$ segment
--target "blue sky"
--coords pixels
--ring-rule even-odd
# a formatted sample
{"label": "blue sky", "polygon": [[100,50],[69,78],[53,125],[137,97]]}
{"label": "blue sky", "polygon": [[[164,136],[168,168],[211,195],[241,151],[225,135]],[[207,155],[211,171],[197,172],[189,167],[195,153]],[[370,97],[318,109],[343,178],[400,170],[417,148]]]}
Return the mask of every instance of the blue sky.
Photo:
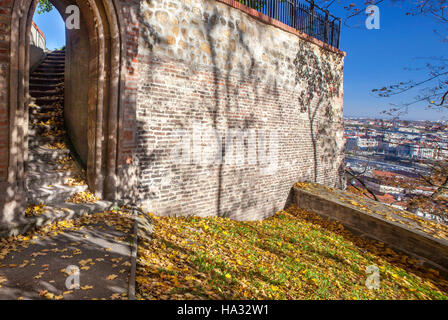
{"label": "blue sky", "polygon": [[43,32],[46,38],[46,45],[48,49],[53,50],[62,47],[65,43],[65,29],[64,22],[58,11],[54,8],[51,12],[43,14],[35,14],[33,18],[34,21]]}
{"label": "blue sky", "polygon": [[[364,116],[381,117],[381,111],[389,108],[390,103],[410,102],[419,92],[413,91],[406,95],[388,99],[375,97],[370,93],[373,88],[380,88],[386,85],[413,79],[418,80],[424,80],[426,75],[424,71],[409,71],[404,68],[412,68],[421,67],[426,60],[421,58],[439,56],[447,53],[448,45],[441,42],[439,37],[432,31],[438,28],[440,32],[445,31],[432,19],[428,17],[421,17],[406,16],[403,8],[385,4],[380,6],[380,30],[368,30],[363,23],[359,28],[351,28],[343,27],[341,38],[341,49],[347,52],[344,71],[344,116]],[[448,112],[443,112],[427,110],[425,104],[417,104],[409,108],[408,114],[401,117],[405,119],[424,119],[433,120],[444,119],[448,120]],[[344,11],[335,4],[329,8],[337,16],[344,16]]]}
{"label": "blue sky", "polygon": [[[341,49],[347,52],[344,71],[344,115],[356,117],[385,117],[379,113],[388,108],[390,103],[397,103],[410,101],[419,92],[411,92],[404,96],[397,96],[393,99],[377,98],[371,94],[371,90],[401,81],[413,79],[425,79],[426,73],[421,71],[408,71],[404,68],[414,68],[422,65],[426,57],[440,56],[447,53],[448,45],[441,42],[439,37],[432,32],[438,26],[434,20],[426,17],[413,17],[404,15],[404,9],[389,5],[387,3],[380,6],[380,30],[368,30],[363,23],[357,28],[349,28],[343,26],[341,38]],[[58,12],[54,9],[51,13],[35,15],[34,20],[43,31],[47,39],[47,48],[52,49],[59,48],[65,44],[64,24]],[[427,110],[424,104],[411,106],[407,114],[400,118],[407,119],[448,120],[448,112],[443,112]],[[347,13],[336,3],[329,8],[332,14],[342,17]]]}

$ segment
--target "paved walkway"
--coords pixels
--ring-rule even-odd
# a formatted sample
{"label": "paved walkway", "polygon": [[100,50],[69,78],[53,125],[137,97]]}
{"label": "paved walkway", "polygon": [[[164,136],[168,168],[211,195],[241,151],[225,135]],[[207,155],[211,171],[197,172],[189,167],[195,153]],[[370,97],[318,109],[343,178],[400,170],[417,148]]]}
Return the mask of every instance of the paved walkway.
{"label": "paved walkway", "polygon": [[[66,299],[70,300],[91,299],[127,299],[131,269],[131,250],[133,235],[132,228],[125,228],[106,222],[99,222],[92,224],[82,225],[78,228],[65,230],[55,236],[48,237],[31,235],[31,239],[9,241],[7,244],[0,242],[0,299]],[[69,275],[65,272],[68,266],[77,266],[79,270],[80,289],[67,289],[66,282]],[[76,279],[73,275],[71,279]]]}

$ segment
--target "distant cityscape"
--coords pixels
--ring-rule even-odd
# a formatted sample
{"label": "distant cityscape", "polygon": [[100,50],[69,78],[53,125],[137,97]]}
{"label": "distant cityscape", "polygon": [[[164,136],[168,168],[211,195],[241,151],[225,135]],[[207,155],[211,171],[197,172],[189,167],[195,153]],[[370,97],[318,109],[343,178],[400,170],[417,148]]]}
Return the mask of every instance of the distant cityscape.
{"label": "distant cityscape", "polygon": [[349,174],[348,176],[349,186],[358,190],[368,190],[373,192],[378,200],[398,208],[411,211],[422,217],[446,222],[447,209],[440,205],[424,208],[414,208],[413,205],[419,197],[430,197],[438,189],[430,183],[426,183],[426,178],[434,174],[434,164],[444,163],[448,158],[448,121],[433,122],[429,121],[418,121],[344,118],[346,145],[346,170]]}

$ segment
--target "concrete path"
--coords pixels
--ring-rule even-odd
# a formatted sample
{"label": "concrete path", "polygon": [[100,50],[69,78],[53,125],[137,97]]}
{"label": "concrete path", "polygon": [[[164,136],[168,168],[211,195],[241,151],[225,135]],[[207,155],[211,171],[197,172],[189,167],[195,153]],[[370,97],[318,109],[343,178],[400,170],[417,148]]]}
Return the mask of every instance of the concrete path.
{"label": "concrete path", "polygon": [[[131,269],[131,250],[133,238],[133,231],[102,222],[86,225],[76,230],[69,230],[52,237],[34,237],[28,244],[22,245],[22,242],[0,246],[0,299],[66,299],[70,300],[93,299],[127,299]],[[80,289],[67,288],[66,283],[69,276],[66,272],[68,266],[75,266],[79,268]],[[77,278],[73,275],[69,280]],[[70,286],[74,281],[68,281]]]}

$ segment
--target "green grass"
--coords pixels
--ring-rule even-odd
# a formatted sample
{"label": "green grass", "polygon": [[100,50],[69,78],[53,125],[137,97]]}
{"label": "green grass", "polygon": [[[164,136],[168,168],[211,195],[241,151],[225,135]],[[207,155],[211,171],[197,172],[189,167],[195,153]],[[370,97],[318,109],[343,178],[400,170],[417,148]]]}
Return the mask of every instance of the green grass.
{"label": "green grass", "polygon": [[[139,239],[138,273],[137,278],[139,296],[143,299],[448,299],[448,283],[439,276],[435,270],[421,269],[413,259],[400,255],[381,243],[355,237],[336,223],[331,223],[310,212],[292,207],[264,221],[252,222],[239,222],[224,218],[191,218],[154,217],[155,231],[151,240]],[[376,265],[380,271],[380,287],[377,291],[368,289],[365,284],[367,278],[366,267]]]}

